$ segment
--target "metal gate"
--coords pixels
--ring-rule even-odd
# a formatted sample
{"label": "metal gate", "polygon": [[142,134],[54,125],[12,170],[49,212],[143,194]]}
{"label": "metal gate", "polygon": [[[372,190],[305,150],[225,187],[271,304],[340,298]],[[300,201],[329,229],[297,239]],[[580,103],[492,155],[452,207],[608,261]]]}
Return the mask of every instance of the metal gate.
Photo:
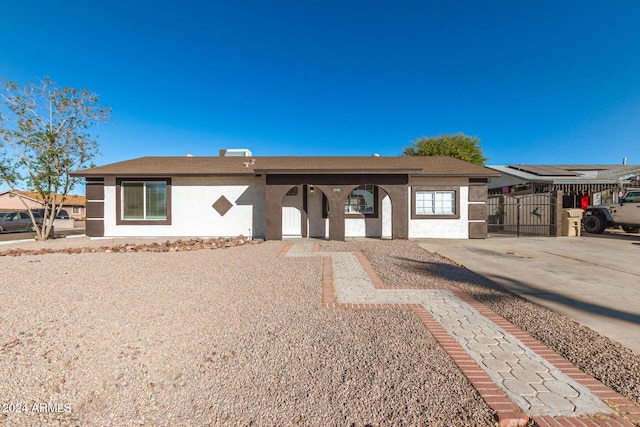
{"label": "metal gate", "polygon": [[519,195],[497,195],[489,196],[488,205],[489,212],[488,219],[488,235],[492,237],[515,236],[557,236],[557,197],[554,191],[550,193]]}

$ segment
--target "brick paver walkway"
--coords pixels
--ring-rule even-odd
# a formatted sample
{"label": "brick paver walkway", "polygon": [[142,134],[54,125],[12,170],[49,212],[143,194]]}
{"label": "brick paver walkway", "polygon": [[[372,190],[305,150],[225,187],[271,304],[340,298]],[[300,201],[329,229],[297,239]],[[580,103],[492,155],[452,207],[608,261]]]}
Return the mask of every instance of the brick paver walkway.
{"label": "brick paver walkway", "polygon": [[289,244],[281,255],[294,256],[319,256],[325,259],[323,302],[326,307],[359,309],[398,306],[412,309],[458,365],[488,404],[497,411],[501,425],[525,425],[530,415],[538,425],[545,426],[633,426],[632,421],[640,424],[640,407],[580,371],[567,361],[466,294],[458,289],[386,289],[362,253],[344,252],[317,252],[314,243]]}

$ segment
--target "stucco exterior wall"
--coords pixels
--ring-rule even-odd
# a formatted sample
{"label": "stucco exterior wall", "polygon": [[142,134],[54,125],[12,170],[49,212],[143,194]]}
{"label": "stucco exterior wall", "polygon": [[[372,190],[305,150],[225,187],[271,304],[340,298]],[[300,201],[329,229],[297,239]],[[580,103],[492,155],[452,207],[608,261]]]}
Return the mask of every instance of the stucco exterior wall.
{"label": "stucco exterior wall", "polygon": [[386,193],[380,192],[385,195],[382,200],[382,204],[381,211],[383,212],[382,219],[382,238],[392,238],[392,213],[393,206],[390,197]]}
{"label": "stucco exterior wall", "polygon": [[[407,195],[409,210],[408,214],[409,218],[409,238],[455,238],[466,239],[469,237],[468,214],[468,185],[458,180],[444,181],[434,181],[422,180],[418,182],[421,185],[445,185],[459,188],[458,195],[460,201],[459,208],[459,218],[455,219],[411,219],[411,213],[415,208],[412,202],[412,187],[409,187]],[[418,183],[413,182],[414,185]]]}
{"label": "stucco exterior wall", "polygon": [[[213,178],[173,177],[171,184],[171,225],[116,225],[116,187],[115,178],[106,178],[104,190],[104,236],[198,236],[202,237],[217,236],[227,237],[241,235],[259,237],[264,237],[265,231],[265,187],[264,178],[239,178],[235,177]],[[234,205],[222,216],[212,206],[222,195]]]}
{"label": "stucco exterior wall", "polygon": [[[202,237],[247,235],[263,238],[266,232],[266,183],[264,177],[210,177],[206,178],[188,177],[172,177],[171,182],[171,225],[116,225],[116,196],[116,178],[106,178],[104,182],[104,237],[132,236],[160,236],[175,237],[198,236]],[[398,190],[394,200],[401,200],[400,205],[406,202],[408,209],[402,207],[397,211],[388,194],[380,187],[378,201],[378,218],[344,218],[344,237],[391,237],[394,225],[393,216],[399,213],[401,217],[396,221],[406,233],[404,238],[470,238],[470,225],[486,225],[481,212],[485,202],[474,197],[470,203],[469,181],[461,178],[438,179],[418,177]],[[416,218],[412,213],[415,208],[412,199],[412,189],[421,188],[454,188],[459,202],[456,218]],[[310,237],[325,238],[330,235],[330,221],[322,216],[322,192],[317,185],[314,192],[308,191],[306,203],[308,215],[303,215],[304,233]],[[303,203],[303,188],[300,184],[297,196],[285,196],[281,206],[294,206],[302,211]],[[223,215],[211,206],[223,195],[233,206]],[[470,212],[469,203],[480,205]],[[403,195],[406,188],[406,200]],[[401,225],[406,220],[408,225]]]}
{"label": "stucco exterior wall", "polygon": [[391,237],[391,228],[392,220],[391,201],[384,191],[380,189],[378,201],[378,218],[345,218],[345,237]]}

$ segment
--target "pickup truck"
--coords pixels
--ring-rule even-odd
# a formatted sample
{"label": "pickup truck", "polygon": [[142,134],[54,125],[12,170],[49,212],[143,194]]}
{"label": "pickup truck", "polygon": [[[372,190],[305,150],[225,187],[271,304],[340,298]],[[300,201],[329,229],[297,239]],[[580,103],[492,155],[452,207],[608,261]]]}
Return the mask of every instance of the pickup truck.
{"label": "pickup truck", "polygon": [[582,222],[584,230],[588,233],[602,233],[605,228],[619,226],[626,232],[631,233],[637,233],[640,229],[640,189],[631,189],[625,193],[618,203],[614,203],[602,205],[588,206],[584,213]]}

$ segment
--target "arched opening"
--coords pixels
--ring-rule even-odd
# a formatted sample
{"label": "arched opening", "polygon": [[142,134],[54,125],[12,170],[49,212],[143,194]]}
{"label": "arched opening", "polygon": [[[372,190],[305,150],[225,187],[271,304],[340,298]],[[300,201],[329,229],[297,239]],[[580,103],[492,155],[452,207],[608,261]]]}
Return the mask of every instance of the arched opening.
{"label": "arched opening", "polygon": [[392,234],[392,206],[391,199],[386,191],[380,186],[373,184],[362,184],[364,185],[355,186],[346,197],[344,206],[345,218],[345,237],[391,238]]}
{"label": "arched opening", "polygon": [[[265,235],[268,240],[282,240],[282,213],[283,199],[292,187],[298,187],[298,192],[302,189],[307,198],[301,210],[299,200],[296,208],[307,218],[301,218],[302,227],[307,226],[307,232],[302,232],[297,235],[335,240],[344,240],[347,236],[345,230],[348,225],[354,231],[347,234],[353,237],[389,237],[388,229],[391,228],[391,239],[408,239],[408,196],[406,183],[380,177],[381,184],[368,184],[378,191],[377,201],[373,204],[378,207],[377,217],[367,218],[368,212],[356,214],[352,217],[345,213],[347,203],[360,206],[367,206],[367,197],[360,192],[355,192],[348,202],[348,197],[353,190],[367,190],[364,176],[329,176],[321,175],[299,176],[314,184],[297,183],[298,176],[289,175],[283,176],[277,175],[267,178],[267,185],[265,195]],[[354,184],[344,184],[350,181]],[[364,184],[365,188],[358,188]]]}
{"label": "arched opening", "polygon": [[329,234],[329,224],[326,205],[326,198],[322,190],[312,184],[301,184],[290,187],[283,197],[281,206],[282,212],[282,238],[306,237],[317,238],[327,238]]}

